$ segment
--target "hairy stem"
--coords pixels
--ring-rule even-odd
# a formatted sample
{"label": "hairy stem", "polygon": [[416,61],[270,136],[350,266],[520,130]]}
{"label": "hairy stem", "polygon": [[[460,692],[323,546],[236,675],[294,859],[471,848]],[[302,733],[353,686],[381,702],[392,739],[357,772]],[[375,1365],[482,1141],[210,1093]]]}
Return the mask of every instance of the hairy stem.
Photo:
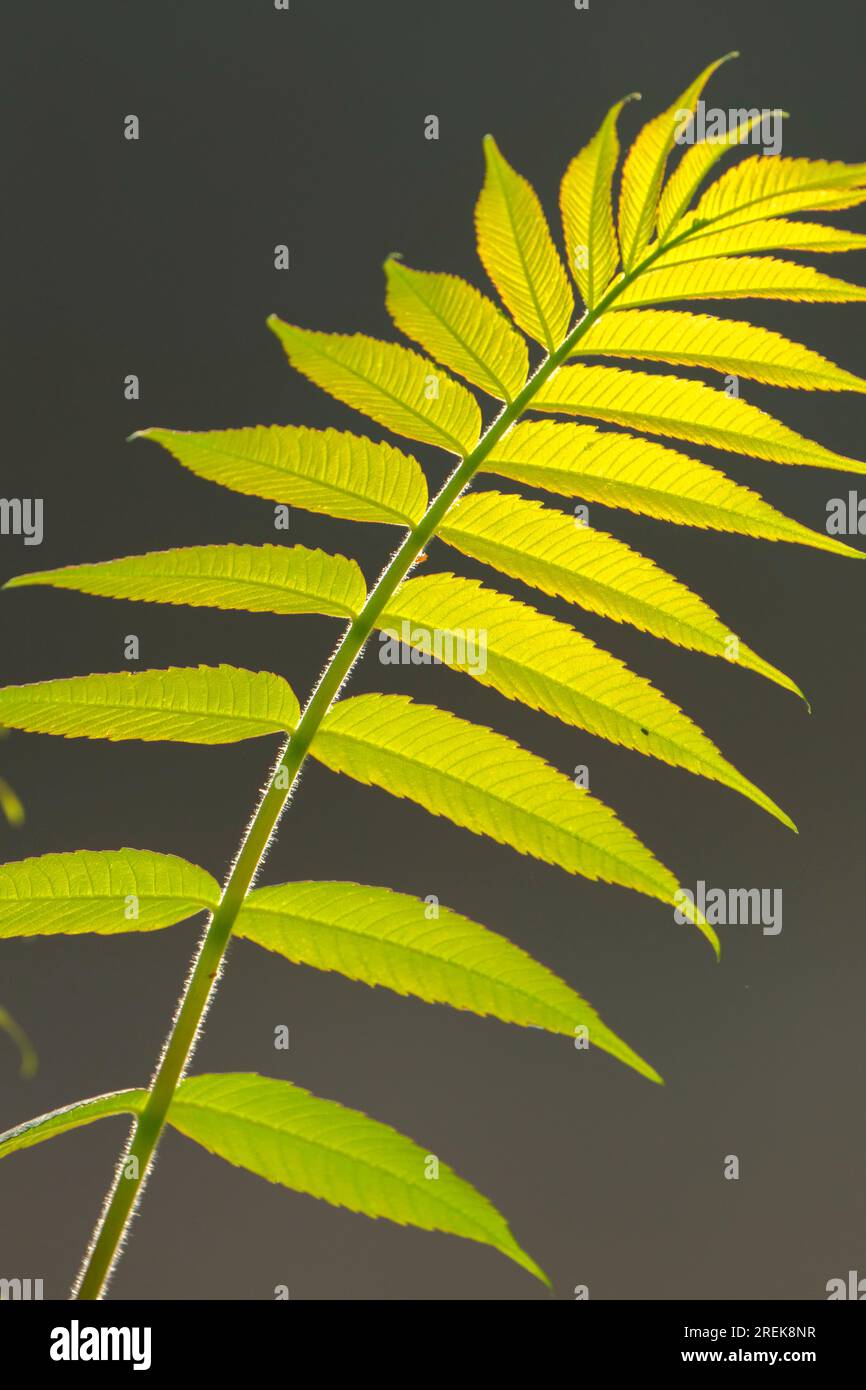
{"label": "hairy stem", "polygon": [[559,347],[546,356],[524,387],[485,431],[475,448],[458,463],[418,524],[408,534],[369,593],[362,611],[350,624],[320,678],[293,733],[287,738],[258,808],[248,828],[217,907],[202,938],[144,1108],[136,1120],[72,1295],[79,1300],[99,1299],[104,1293],[153,1159],[173,1096],[190,1060],[241,905],[251,887],[320,724],[338,695],[387,603],[412,568],[444,518],[499,439],[531,404],[540,386],[567,360],[577,342],[617,297],[662,251],[658,247],[638,266],[615,282],[599,303],[575,324]]}

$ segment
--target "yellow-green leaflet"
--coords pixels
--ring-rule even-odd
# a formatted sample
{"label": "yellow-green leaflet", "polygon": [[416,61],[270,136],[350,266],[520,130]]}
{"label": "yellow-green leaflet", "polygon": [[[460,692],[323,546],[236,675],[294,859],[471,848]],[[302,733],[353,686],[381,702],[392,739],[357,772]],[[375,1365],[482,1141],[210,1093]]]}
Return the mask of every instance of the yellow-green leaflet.
{"label": "yellow-green leaflet", "polygon": [[24,806],[14,790],[5,779],[0,778],[0,809],[10,826],[18,827],[22,825],[26,818]]}
{"label": "yellow-green leaflet", "polygon": [[365,603],[366,583],[356,561],[303,547],[227,545],[184,548],[18,576],[7,583],[7,589],[40,584],[108,597],[233,610],[287,614],[313,613],[353,618]]}
{"label": "yellow-green leaflet", "polygon": [[673,310],[626,310],[606,315],[590,327],[575,350],[575,356],[615,356],[705,368],[778,386],[814,390],[866,392],[866,381],[842,369],[820,355],[778,333],[744,322]]}
{"label": "yellow-green leaflet", "polygon": [[425,901],[387,889],[346,882],[297,882],[256,889],[245,899],[234,933],[290,960],[399,993],[493,1017],[507,1023],[535,1027],[574,1038],[577,1025],[588,1027],[590,1041],[655,1081],[659,1075],[606,1027],[591,1006],[553,973],[503,937],[440,904],[434,920]]}
{"label": "yellow-green leaflet", "polygon": [[524,385],[528,371],[528,352],[524,341],[497,307],[473,286],[454,275],[416,271],[392,257],[385,264],[387,283],[387,307],[397,327],[418,343],[437,360],[489,394],[504,400],[511,400]]}
{"label": "yellow-green leaflet", "polygon": [[693,211],[686,214],[675,230],[677,234],[697,221],[720,224],[714,229],[727,228],[760,219],[802,211],[844,209],[866,201],[866,163],[850,165],[841,162],[781,157],[752,156],[736,164],[710,186]]}
{"label": "yellow-green leaflet", "polygon": [[618,268],[619,252],[612,207],[612,181],[619,154],[617,119],[624,105],[637,97],[636,92],[616,103],[608,112],[595,136],[569,164],[560,186],[560,203],[567,260],[587,309],[591,309],[598,301]]}
{"label": "yellow-green leaflet", "polygon": [[473,581],[446,574],[433,574],[404,582],[380,620],[380,626],[404,641],[511,698],[607,740],[657,758],[733,788],[794,829],[791,819],[767,796],[726,761],[709,738],[688,717],[649,682],[579,632],[525,604]]}
{"label": "yellow-green leaflet", "polygon": [[475,211],[478,252],[484,268],[519,327],[548,350],[555,348],[565,336],[574,310],[573,296],[538,197],[531,185],[508,164],[490,135],[484,142],[487,175]]}
{"label": "yellow-green leaflet", "polygon": [[706,654],[730,659],[734,641],[738,663],[799,694],[799,688],[786,676],[742,644],[706,603],[668,573],[618,540],[598,530],[576,524],[575,519],[531,501],[490,491],[465,495],[450,512],[439,531],[441,538],[461,551],[547,593],[565,599],[618,622],[628,622],[653,635]]}
{"label": "yellow-green leaflet", "polygon": [[0,938],[49,934],[114,933],[155,930],[180,922],[203,909],[216,907],[220,894],[219,885],[206,871],[174,855],[132,849],[109,851],[80,851],[42,855],[0,866]]}
{"label": "yellow-green leaflet", "polygon": [[855,473],[866,473],[866,464],[838,455],[801,436],[756,407],[702,383],[666,375],[650,375],[619,368],[581,365],[561,367],[539,389],[532,404],[540,410],[594,417],[617,424],[781,463],[828,467]]}
{"label": "yellow-green leaflet", "polygon": [[755,298],[790,300],[798,302],[860,302],[866,299],[866,288],[827,275],[813,268],[769,257],[736,256],[714,259],[650,270],[626,287],[616,304],[624,307],[709,298],[720,299]]}
{"label": "yellow-green leaflet", "polygon": [[618,431],[602,431],[591,425],[540,421],[519,423],[500,440],[482,464],[480,471],[496,474],[533,487],[611,507],[617,507],[665,521],[745,535],[767,540],[796,542],[841,555],[860,558],[860,552],[823,532],[814,532],[770,506],[757,493],[731,480],[721,471],[659,443]]}
{"label": "yellow-green leaflet", "polygon": [[77,1102],[39,1116],[14,1127],[0,1135],[0,1159],[87,1124],[99,1119],[122,1114],[129,1115],[140,1113],[147,1099],[147,1092],[143,1090],[124,1090]]}
{"label": "yellow-green leaflet", "polygon": [[19,1076],[23,1079],[28,1080],[35,1076],[38,1069],[38,1055],[30,1039],[22,1027],[6,1008],[0,1006],[0,1031],[4,1032],[18,1051],[19,1059]]}
{"label": "yellow-green leaflet", "polygon": [[480,436],[481,418],[477,402],[466,389],[446,376],[436,364],[397,344],[358,334],[341,334],[310,331],[285,323],[273,314],[267,323],[281,342],[291,365],[334,397],[398,434],[463,455],[472,449]]}
{"label": "yellow-green leaflet", "polygon": [[664,252],[655,263],[656,268],[711,258],[774,250],[790,250],[819,253],[840,253],[866,248],[866,235],[822,224],[788,221],[781,218],[770,218],[727,229],[692,234],[688,239]]}
{"label": "yellow-green leaflet", "polygon": [[[332,1101],[321,1100],[294,1084],[247,1073],[226,1073],[190,1077],[180,1082],[166,1118],[172,1127],[213,1154],[268,1180],[363,1214],[429,1230],[441,1230],[490,1245],[547,1284],[546,1276],[516,1243],[504,1219],[484,1197],[440,1161],[437,1181],[427,1180],[429,1149],[420,1147],[391,1128]],[[0,1135],[0,1159],[102,1118],[123,1114],[140,1114],[148,1098],[145,1090],[126,1090],[82,1101],[31,1120]]]}
{"label": "yellow-green leaflet", "polygon": [[[326,767],[420,804],[428,811],[568,872],[626,886],[673,905],[678,882],[606,805],[535,755],[500,734],[430,705],[415,704],[405,696],[368,694],[342,700],[331,709],[314,740],[311,752]],[[717,949],[715,933],[696,915],[696,923]]]}
{"label": "yellow-green leaflet", "polygon": [[738,120],[725,131],[721,138],[707,139],[688,146],[664,187],[659,202],[657,229],[659,241],[663,241],[667,232],[685,213],[703,181],[725,152],[746,140],[750,132],[764,121],[765,117],[783,117],[786,113],[777,110],[769,112],[757,112],[750,116],[744,112],[738,113],[746,117],[742,121]]}
{"label": "yellow-green leaflet", "polygon": [[297,699],[286,681],[278,675],[221,665],[91,675],[0,689],[0,719],[8,726],[26,731],[114,740],[172,741],[205,744],[222,744],[293,729],[300,714]]}
{"label": "yellow-green leaflet", "polygon": [[419,1146],[390,1127],[332,1101],[323,1100],[288,1082],[247,1073],[191,1077],[180,1084],[168,1116],[173,1127],[211,1152],[270,1181],[372,1217],[384,1217],[399,1224],[452,1233],[493,1247],[546,1284],[550,1281],[517,1243],[500,1213],[478,1191],[439,1161],[436,1181],[428,1179],[430,1147]]}
{"label": "yellow-green leaflet", "polygon": [[181,464],[195,474],[234,491],[349,520],[414,526],[427,508],[427,491],[424,473],[415,459],[387,443],[332,429],[319,430],[300,426],[258,426],[251,428],[194,432],[156,428],[138,431],[132,438],[152,440],[166,448]]}
{"label": "yellow-green leaflet", "polygon": [[670,108],[644,125],[631,147],[624,163],[619,208],[619,230],[623,267],[627,272],[635,265],[649,242],[654,228],[659,196],[668,158],[678,137],[686,129],[685,113],[692,113],[707,81],[718,68],[737,54],[731,53],[709,65]]}

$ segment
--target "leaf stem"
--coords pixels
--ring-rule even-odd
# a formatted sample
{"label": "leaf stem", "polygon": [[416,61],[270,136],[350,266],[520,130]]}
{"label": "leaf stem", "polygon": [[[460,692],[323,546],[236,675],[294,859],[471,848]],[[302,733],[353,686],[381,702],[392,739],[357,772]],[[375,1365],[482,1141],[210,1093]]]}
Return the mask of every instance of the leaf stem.
{"label": "leaf stem", "polygon": [[101,1299],[118,1257],[132,1216],[144,1186],[177,1087],[189,1063],[218,978],[238,912],[255,879],[319,726],[341,690],[384,608],[435,533],[443,518],[471,481],[491,449],[531,404],[540,386],[567,360],[574,346],[630,282],[643,272],[670,243],[615,281],[600,302],[577,321],[559,347],[546,356],[524,386],[485,431],[473,450],[458,462],[418,524],[410,530],[369,593],[363,609],[351,623],[323,671],[298,724],[283,745],[265,792],[249,826],[223,889],[221,900],[204,932],[143,1109],[132,1130],[72,1294],[75,1300]]}

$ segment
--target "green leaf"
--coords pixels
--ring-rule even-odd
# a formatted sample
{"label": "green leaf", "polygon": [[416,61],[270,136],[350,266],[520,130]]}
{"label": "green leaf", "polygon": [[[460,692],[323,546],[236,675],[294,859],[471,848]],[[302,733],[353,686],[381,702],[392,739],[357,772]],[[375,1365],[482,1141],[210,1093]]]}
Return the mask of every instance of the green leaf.
{"label": "green leaf", "polygon": [[666,234],[685,213],[707,175],[727,151],[746,141],[751,131],[769,116],[775,119],[784,118],[787,113],[777,110],[769,112],[758,111],[749,116],[747,112],[738,113],[744,119],[733,121],[722,136],[700,141],[687,148],[664,188],[659,202],[658,221],[658,238],[663,241]]}
{"label": "green leaf", "polygon": [[643,126],[632,145],[624,162],[619,210],[619,229],[623,266],[627,272],[636,264],[650,240],[655,224],[660,192],[668,158],[673,149],[685,113],[693,111],[707,81],[719,67],[738,54],[731,52],[708,66],[669,108]]}
{"label": "green leaf", "polygon": [[618,431],[601,431],[595,426],[542,421],[518,423],[494,447],[479,469],[551,492],[630,511],[664,521],[741,534],[765,540],[795,542],[842,555],[861,558],[859,551],[821,532],[812,531],[773,508],[755,492],[732,481],[721,471],[661,444]]}
{"label": "green leaf", "polygon": [[485,182],[476,207],[476,225],[478,252],[487,273],[518,326],[549,351],[557,347],[566,334],[574,309],[574,301],[566,275],[556,250],[539,200],[532,186],[507,163],[491,135],[484,139],[486,167]]}
{"label": "green leaf", "polygon": [[507,1023],[539,1028],[574,1038],[577,1026],[587,1026],[590,1041],[651,1079],[659,1081],[658,1074],[607,1028],[592,1008],[553,973],[504,938],[440,904],[434,920],[429,920],[426,902],[388,889],[343,882],[298,882],[256,889],[245,899],[233,933],[297,963],[339,973],[351,979],[483,1015],[491,1015]]}
{"label": "green leaf", "polygon": [[560,201],[567,258],[587,310],[592,309],[601,298],[619,266],[619,251],[612,210],[612,182],[619,155],[617,120],[624,105],[639,96],[634,93],[615,104],[608,112],[595,136],[570,163],[561,183]]}
{"label": "green leaf", "polygon": [[705,368],[729,375],[741,376],[776,386],[813,390],[866,392],[866,382],[805,347],[773,331],[739,321],[677,310],[624,310],[604,317],[591,327],[576,349],[575,356],[603,355]]}
{"label": "green leaf", "polygon": [[710,185],[692,213],[687,213],[675,230],[677,234],[695,224],[712,224],[711,230],[717,231],[782,214],[823,209],[834,210],[856,206],[866,200],[866,163],[848,164],[842,162],[757,155],[741,161]]}
{"label": "green leaf", "polygon": [[103,934],[154,930],[180,922],[204,908],[215,908],[220,896],[219,884],[204,870],[173,855],[134,849],[110,851],[83,851],[47,854],[0,866],[0,938],[92,932]]}
{"label": "green leaf", "polygon": [[828,467],[856,473],[866,473],[866,464],[837,454],[803,437],[753,405],[699,382],[666,375],[651,375],[619,368],[581,365],[562,367],[540,387],[533,404],[541,410],[592,417],[651,433],[668,436],[781,463]]}
{"label": "green leaf", "polygon": [[527,379],[528,355],[525,343],[494,304],[468,283],[456,276],[412,270],[393,257],[385,262],[387,285],[387,307],[397,327],[445,365],[491,395],[509,401],[519,392]]}
{"label": "green leaf", "polygon": [[148,1098],[145,1090],[125,1090],[81,1101],[34,1118],[14,1127],[0,1135],[0,1160],[10,1154],[27,1148],[102,1118],[123,1114],[133,1115],[140,1112]]}
{"label": "green leaf", "polygon": [[333,396],[392,431],[461,455],[472,450],[480,435],[481,419],[477,401],[466,389],[446,376],[439,367],[407,348],[360,334],[346,335],[309,331],[286,323],[272,314],[267,323],[281,342],[291,365]]}
{"label": "green leaf", "polygon": [[[403,696],[370,694],[342,700],[327,714],[311,746],[312,755],[332,770],[414,801],[435,815],[571,873],[626,886],[672,905],[677,891],[676,879],[606,805],[512,740],[432,706],[418,705]],[[701,930],[716,947],[715,933],[699,920]]]}
{"label": "green leaf", "polygon": [[198,1075],[181,1083],[168,1116],[173,1127],[213,1153],[268,1180],[371,1217],[384,1217],[396,1223],[449,1233],[490,1245],[546,1284],[547,1277],[515,1241],[505,1221],[488,1200],[441,1162],[436,1181],[428,1179],[430,1153],[393,1129],[335,1102],[321,1099],[288,1082],[249,1074]]}
{"label": "green leaf", "polygon": [[199,432],[153,428],[142,430],[131,436],[159,443],[194,474],[245,495],[250,495],[344,519],[410,526],[422,519],[428,501],[424,473],[415,459],[386,443],[332,429],[319,430],[293,426],[258,426],[253,428]]}
{"label": "green leaf", "polygon": [[0,717],[5,725],[30,732],[42,732],[74,737],[222,744],[293,729],[299,717],[299,705],[289,685],[278,675],[221,665],[92,675],[0,688]]}
{"label": "green leaf", "polygon": [[681,265],[663,265],[648,271],[624,289],[616,304],[622,308],[707,299],[774,299],[798,302],[831,303],[860,302],[866,300],[866,287],[831,277],[811,267],[769,257],[739,255]]}
{"label": "green leaf", "polygon": [[28,1036],[24,1030],[4,1007],[0,1007],[0,1030],[6,1033],[18,1050],[20,1062],[19,1075],[24,1080],[32,1079],[38,1068],[38,1056]]}
{"label": "green leaf", "polygon": [[9,824],[14,827],[19,827],[24,823],[26,816],[23,804],[10,784],[4,779],[0,777],[0,808]]}
{"label": "green leaf", "polygon": [[99,596],[222,609],[281,614],[323,614],[344,618],[354,618],[365,602],[366,586],[362,572],[353,560],[300,546],[235,545],[230,544],[184,548],[18,576],[7,582],[6,589],[41,584]]}
{"label": "green leaf", "polygon": [[794,823],[777,804],[733,767],[698,726],[648,681],[574,629],[476,581],[436,574],[408,581],[397,592],[379,623],[383,628],[396,629],[407,644],[437,656],[445,664],[463,671],[502,694],[610,741],[683,768],[734,789],[794,830]]}
{"label": "green leaf", "polygon": [[[552,596],[562,598],[618,622],[628,622],[649,633],[695,651],[729,659],[731,631],[704,601],[650,560],[603,532],[576,524],[575,519],[531,501],[490,491],[464,495],[447,515],[438,535],[456,549]],[[749,649],[744,643],[738,643],[737,662],[795,693],[802,694],[792,680]]]}
{"label": "green leaf", "polygon": [[712,225],[707,231],[691,233],[688,239],[664,252],[654,264],[659,269],[675,264],[719,257],[774,250],[792,250],[811,253],[840,253],[866,248],[866,235],[830,226],[772,218],[752,222],[735,228],[719,230]]}

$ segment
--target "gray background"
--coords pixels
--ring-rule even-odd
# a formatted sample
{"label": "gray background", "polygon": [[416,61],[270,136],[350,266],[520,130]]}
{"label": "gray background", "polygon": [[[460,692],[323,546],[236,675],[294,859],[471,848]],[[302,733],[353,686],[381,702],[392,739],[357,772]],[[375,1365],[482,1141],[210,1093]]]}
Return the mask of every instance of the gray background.
{"label": "gray background", "polygon": [[[428,1145],[491,1196],[566,1298],[583,1282],[595,1298],[822,1298],[827,1279],[866,1266],[862,1186],[863,574],[853,561],[663,525],[597,509],[594,517],[696,586],[753,647],[801,681],[815,709],[747,673],[572,612],[579,625],[661,684],[801,825],[799,839],[734,794],[555,724],[445,670],[382,668],[370,653],[352,688],[414,692],[510,733],[566,771],[587,762],[594,787],[688,883],[784,889],[784,932],[774,939],[749,926],[726,929],[721,967],[698,935],[640,896],[568,877],[310,764],[262,880],[323,876],[381,883],[446,902],[518,941],[574,984],[667,1078],[664,1090],[564,1040],[425,1005],[287,964],[243,943],[235,947],[194,1068],[261,1070],[368,1111]],[[581,14],[566,0],[419,4],[293,0],[289,14],[256,3],[44,3],[5,9],[2,66],[6,158],[3,495],[45,497],[47,534],[40,550],[0,540],[1,574],[182,544],[274,540],[271,506],[195,480],[155,447],[123,440],[146,423],[202,428],[278,421],[363,428],[359,418],[289,371],[263,320],[272,309],[308,327],[389,335],[380,262],[395,249],[415,265],[460,273],[484,285],[473,247],[472,211],[482,175],[480,137],[490,129],[555,217],[559,175],[614,99],[637,87],[645,99],[622,123],[628,138],[710,59],[736,46],[744,55],[713,82],[711,103],[786,107],[786,154],[862,159],[862,11],[853,4],[594,0]],[[271,1186],[167,1136],[112,1291],[117,1298],[270,1298],[277,1283],[301,1299],[533,1299],[547,1296],[526,1274],[482,1246],[369,1221]],[[27,827],[1,833],[3,856],[130,845],[182,853],[222,877],[273,753],[268,739],[217,750],[15,737],[0,746],[1,767],[28,804]],[[18,1081],[11,1047],[0,1038],[0,1127],[79,1097],[148,1080],[199,928],[192,923],[145,937],[4,942],[1,998],[33,1035],[42,1057],[36,1081]],[[139,634],[143,666],[222,661],[283,672],[303,696],[336,639],[332,622],[140,607],[33,589],[1,597],[3,679],[12,683],[123,667],[122,637]],[[114,1120],[10,1160],[0,1174],[1,1274],[43,1277],[50,1296],[65,1296],[112,1171],[124,1124]],[[863,457],[866,407],[858,397],[784,393],[746,384],[744,396],[836,450]],[[814,528],[856,478],[704,454]],[[862,308],[755,305],[728,308],[785,331],[864,373]],[[354,553],[374,578],[395,533],[293,512],[290,540]],[[417,446],[433,483],[443,475],[443,456]],[[141,402],[123,401],[125,373],[141,375]],[[826,270],[858,279],[856,257],[824,263]],[[272,269],[277,242],[291,245],[291,272]],[[140,115],[140,142],[121,139],[125,114]],[[291,1027],[292,1052],[274,1052],[273,1028]],[[740,1156],[741,1181],[722,1179],[724,1156]],[[422,138],[427,113],[441,117],[439,143]],[[437,546],[432,561],[447,569],[456,559]],[[836,220],[863,228],[862,210]]]}

